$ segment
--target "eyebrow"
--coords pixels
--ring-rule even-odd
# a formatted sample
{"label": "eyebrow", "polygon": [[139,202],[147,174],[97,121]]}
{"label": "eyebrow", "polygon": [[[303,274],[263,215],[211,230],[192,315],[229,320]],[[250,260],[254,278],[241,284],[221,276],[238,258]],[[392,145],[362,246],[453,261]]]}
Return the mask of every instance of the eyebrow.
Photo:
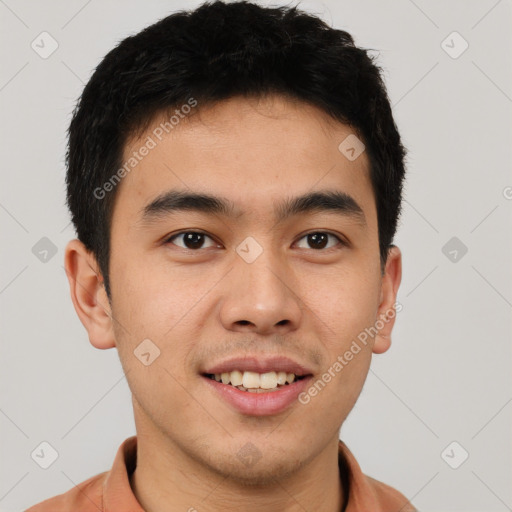
{"label": "eyebrow", "polygon": [[[140,221],[144,224],[150,224],[166,217],[171,214],[183,211],[193,211],[211,215],[220,215],[236,218],[245,215],[230,199],[208,194],[188,192],[177,190],[170,190],[158,196],[142,208]],[[362,226],[366,226],[366,219],[362,209],[353,197],[343,192],[332,190],[307,193],[303,195],[286,199],[273,206],[276,223],[280,223],[293,216],[310,213],[324,213],[331,212],[354,219]]]}

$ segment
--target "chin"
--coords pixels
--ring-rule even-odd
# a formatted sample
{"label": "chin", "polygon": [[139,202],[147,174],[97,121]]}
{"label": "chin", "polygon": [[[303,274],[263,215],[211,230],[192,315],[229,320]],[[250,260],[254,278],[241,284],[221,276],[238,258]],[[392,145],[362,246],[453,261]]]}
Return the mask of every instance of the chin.
{"label": "chin", "polygon": [[[233,483],[241,486],[259,488],[275,485],[277,480],[285,479],[303,466],[309,460],[306,455],[302,461],[299,453],[294,453],[292,447],[281,444],[279,448],[264,438],[252,443],[248,441],[239,442],[231,440],[229,446],[208,447],[202,446],[200,450],[190,455],[200,464],[223,479],[228,479]],[[234,447],[242,446],[238,449]]]}
{"label": "chin", "polygon": [[251,466],[238,462],[233,464],[231,460],[226,460],[224,464],[218,464],[210,468],[224,478],[228,479],[233,483],[244,487],[257,489],[266,488],[276,485],[276,481],[283,480],[292,474],[300,468],[295,459],[283,460],[269,460],[268,457],[263,456]]}

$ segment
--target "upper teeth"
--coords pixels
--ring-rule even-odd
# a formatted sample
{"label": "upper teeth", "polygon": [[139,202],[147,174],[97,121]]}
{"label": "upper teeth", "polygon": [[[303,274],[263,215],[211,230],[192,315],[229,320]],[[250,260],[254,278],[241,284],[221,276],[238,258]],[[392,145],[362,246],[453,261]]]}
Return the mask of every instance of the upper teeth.
{"label": "upper teeth", "polygon": [[279,385],[291,384],[295,379],[295,374],[291,373],[271,371],[271,372],[261,374],[254,372],[247,371],[243,372],[236,370],[231,372],[227,372],[220,374],[214,374],[215,380],[224,384],[230,384],[234,386],[242,386],[247,389],[256,388],[267,389],[271,389],[275,388]]}

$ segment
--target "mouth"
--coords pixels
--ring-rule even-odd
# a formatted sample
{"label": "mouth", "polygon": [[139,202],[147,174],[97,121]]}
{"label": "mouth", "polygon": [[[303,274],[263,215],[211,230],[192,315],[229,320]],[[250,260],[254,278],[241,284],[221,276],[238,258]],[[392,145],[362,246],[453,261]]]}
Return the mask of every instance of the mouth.
{"label": "mouth", "polygon": [[260,358],[256,357],[244,357],[232,359],[205,369],[199,373],[209,392],[216,399],[227,405],[238,413],[248,416],[269,416],[278,414],[295,404],[299,404],[298,397],[307,387],[313,378],[313,372],[304,366],[286,357]]}
{"label": "mouth", "polygon": [[244,392],[255,393],[266,393],[279,391],[285,387],[304,379],[308,376],[306,375],[297,375],[294,373],[288,373],[284,371],[274,371],[263,373],[248,371],[235,370],[230,372],[216,373],[205,373],[203,376],[215,381],[232,387]]}

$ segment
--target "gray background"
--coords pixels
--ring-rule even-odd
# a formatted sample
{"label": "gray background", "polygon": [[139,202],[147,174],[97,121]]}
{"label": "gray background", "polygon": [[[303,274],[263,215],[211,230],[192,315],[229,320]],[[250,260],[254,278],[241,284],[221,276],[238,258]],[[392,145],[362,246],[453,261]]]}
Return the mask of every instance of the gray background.
{"label": "gray background", "polygon": [[[365,387],[341,434],[365,473],[398,488],[422,511],[512,511],[511,268],[512,177],[510,172],[512,91],[511,1],[327,0],[302,2],[300,7],[321,15],[328,23],[351,32],[358,45],[378,50],[398,126],[409,152],[403,217],[396,241],[403,251],[404,271],[398,299],[402,303],[390,352],[375,356]],[[2,158],[1,162],[0,217],[2,244],[0,267],[1,363],[0,427],[1,431],[0,510],[18,511],[109,469],[120,442],[135,432],[129,390],[115,350],[94,350],[73,308],[63,267],[64,244],[75,237],[64,202],[64,158],[66,131],[72,108],[94,67],[118,41],[176,10],[197,6],[199,1],[54,1],[0,0],[1,44],[0,98]],[[58,459],[45,471],[29,455],[45,440],[58,451]],[[30,47],[45,30],[58,42],[58,49],[45,60]],[[57,252],[44,255],[44,236],[50,240]],[[448,466],[460,463],[465,449],[470,457],[456,469]],[[455,440],[456,448],[443,451]],[[470,45],[460,56],[465,41]]]}

